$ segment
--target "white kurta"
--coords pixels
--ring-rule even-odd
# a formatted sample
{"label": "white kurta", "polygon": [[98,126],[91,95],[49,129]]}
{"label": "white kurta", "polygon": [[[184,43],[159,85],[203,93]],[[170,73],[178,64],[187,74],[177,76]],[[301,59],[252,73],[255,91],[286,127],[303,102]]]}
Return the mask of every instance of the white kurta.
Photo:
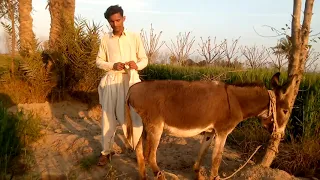
{"label": "white kurta", "polygon": [[[101,80],[98,89],[100,103],[102,106],[102,145],[103,149],[101,153],[105,155],[112,151],[112,146],[114,142],[114,138],[116,127],[118,123],[121,125],[125,135],[127,137],[125,121],[125,100],[127,92],[130,86],[141,81],[136,70],[126,70],[118,71],[112,70],[114,63],[119,62],[124,62],[135,61],[138,67],[138,70],[141,70],[147,66],[148,61],[140,36],[134,33],[125,31],[120,37],[114,36],[111,32],[103,36],[100,46],[96,61],[97,67],[106,71],[106,75]],[[142,133],[142,122],[139,116],[131,109],[133,124],[133,142],[132,146],[135,148]]]}

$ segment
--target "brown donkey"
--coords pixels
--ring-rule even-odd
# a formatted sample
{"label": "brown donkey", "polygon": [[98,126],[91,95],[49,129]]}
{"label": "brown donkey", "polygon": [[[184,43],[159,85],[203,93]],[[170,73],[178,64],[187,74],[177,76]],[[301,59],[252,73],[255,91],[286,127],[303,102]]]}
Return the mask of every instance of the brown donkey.
{"label": "brown donkey", "polygon": [[[140,178],[146,180],[145,159],[149,164],[153,171],[154,175],[163,180],[164,176],[157,164],[156,153],[160,138],[163,132],[176,137],[189,137],[204,133],[199,154],[193,168],[198,174],[203,155],[207,150],[213,138],[214,140],[214,147],[212,155],[211,179],[219,178],[218,171],[227,137],[240,122],[250,117],[259,117],[263,125],[271,132],[274,126],[273,119],[269,112],[271,97],[269,93],[273,94],[278,101],[279,95],[281,88],[278,84],[279,72],[272,77],[271,81],[273,89],[268,91],[264,86],[251,84],[233,85],[215,81],[196,81],[192,82],[175,80],[157,81],[145,81],[135,84],[129,89],[126,106],[126,116],[127,130],[128,134],[127,139],[130,140],[132,136],[132,121],[129,110],[130,105],[140,116],[143,123],[143,133],[135,149],[138,163]],[[281,109],[287,109],[285,105],[277,103],[277,112]]]}

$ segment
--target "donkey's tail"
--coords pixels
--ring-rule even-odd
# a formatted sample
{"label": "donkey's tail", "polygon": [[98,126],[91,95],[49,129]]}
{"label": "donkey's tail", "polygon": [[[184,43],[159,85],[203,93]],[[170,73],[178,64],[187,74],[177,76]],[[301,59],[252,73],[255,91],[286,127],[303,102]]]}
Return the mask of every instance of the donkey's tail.
{"label": "donkey's tail", "polygon": [[132,144],[133,147],[132,140],[133,134],[133,130],[132,121],[130,110],[129,101],[130,94],[129,91],[126,98],[125,109],[126,113],[124,114],[126,114],[126,118],[124,119],[126,119],[125,123],[126,121],[127,133],[127,139],[130,144]]}

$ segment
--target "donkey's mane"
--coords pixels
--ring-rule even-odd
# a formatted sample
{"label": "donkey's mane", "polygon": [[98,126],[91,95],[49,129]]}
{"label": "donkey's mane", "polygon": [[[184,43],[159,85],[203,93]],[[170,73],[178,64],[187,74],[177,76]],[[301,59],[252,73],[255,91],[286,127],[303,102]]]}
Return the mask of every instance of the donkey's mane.
{"label": "donkey's mane", "polygon": [[[242,87],[256,87],[265,88],[265,84],[264,83],[260,81],[248,82],[234,81],[236,82],[228,83],[224,82],[225,84],[229,86]],[[168,82],[173,81],[171,80],[161,80],[151,79],[147,79],[149,80],[144,80],[141,82],[150,82],[159,81],[166,82],[164,81]],[[181,81],[183,80],[172,80],[174,81]],[[188,81],[191,82],[193,81]],[[208,82],[210,82],[209,80]]]}
{"label": "donkey's mane", "polygon": [[228,83],[228,85],[239,87],[259,87],[263,88],[265,87],[264,83],[260,82],[262,81],[248,82],[244,82],[236,81],[238,82]]}

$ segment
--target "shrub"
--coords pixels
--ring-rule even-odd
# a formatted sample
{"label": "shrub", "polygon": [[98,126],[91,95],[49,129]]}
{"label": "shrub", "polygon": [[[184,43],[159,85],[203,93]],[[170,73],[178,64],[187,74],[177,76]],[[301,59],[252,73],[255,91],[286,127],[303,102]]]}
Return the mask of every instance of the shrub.
{"label": "shrub", "polygon": [[0,103],[0,147],[1,145],[0,152],[0,177],[5,177],[9,172],[14,170],[9,167],[13,166],[12,160],[17,157],[20,153],[22,149],[32,142],[36,141],[40,136],[40,119],[34,115],[35,114],[20,111],[15,114],[10,114],[5,107],[4,108],[1,101]]}

